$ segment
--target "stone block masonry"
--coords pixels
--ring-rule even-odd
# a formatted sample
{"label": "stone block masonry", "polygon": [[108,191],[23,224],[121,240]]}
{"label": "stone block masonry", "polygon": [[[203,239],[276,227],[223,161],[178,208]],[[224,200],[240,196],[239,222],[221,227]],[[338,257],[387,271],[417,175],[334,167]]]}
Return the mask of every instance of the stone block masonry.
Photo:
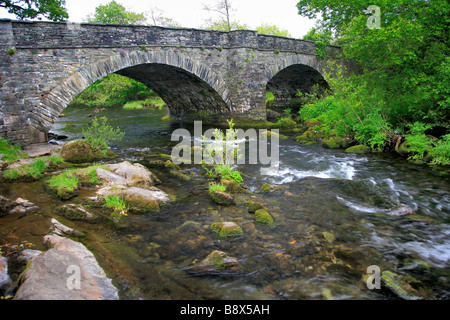
{"label": "stone block masonry", "polygon": [[[299,89],[307,92],[315,84],[326,85],[323,78],[326,62],[316,58],[316,48],[313,42],[279,37],[260,35],[254,31],[240,31],[226,32],[192,29],[121,25],[83,24],[0,20],[0,136],[20,145],[46,141],[48,132],[59,115],[76,96],[94,82],[112,73],[118,73],[142,82],[159,94],[167,104],[171,117],[197,119],[201,117],[244,118],[252,120],[266,120],[265,87],[272,87],[276,98],[288,100]],[[329,55],[340,64],[346,64],[337,57],[340,51],[339,47],[328,47]]]}

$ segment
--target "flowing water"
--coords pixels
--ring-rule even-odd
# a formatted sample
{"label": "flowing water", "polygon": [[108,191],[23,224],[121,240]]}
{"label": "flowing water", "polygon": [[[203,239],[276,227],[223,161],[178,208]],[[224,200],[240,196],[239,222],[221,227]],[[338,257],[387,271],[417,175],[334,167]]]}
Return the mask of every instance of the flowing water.
{"label": "flowing water", "polygon": [[[182,166],[183,172],[194,178],[188,182],[171,176],[165,168],[149,168],[163,181],[159,188],[177,197],[177,201],[163,208],[158,215],[130,215],[128,228],[117,229],[108,224],[90,224],[65,220],[55,214],[54,209],[63,203],[45,192],[41,183],[16,183],[2,186],[0,193],[10,197],[21,196],[44,208],[39,218],[26,217],[20,220],[8,221],[17,229],[22,229],[22,236],[40,248],[39,240],[46,231],[44,220],[51,216],[87,234],[82,241],[94,252],[99,262],[120,290],[121,299],[321,299],[326,288],[335,299],[391,299],[396,297],[383,288],[370,290],[362,279],[370,265],[416,278],[427,288],[429,299],[448,299],[450,294],[450,187],[448,171],[411,164],[400,158],[380,154],[364,155],[347,154],[343,151],[325,149],[317,145],[301,145],[291,140],[280,140],[280,160],[278,170],[268,169],[261,175],[261,165],[239,165],[246,187],[254,193],[249,198],[261,203],[269,209],[276,223],[272,226],[259,225],[244,205],[225,207],[214,204],[209,198],[203,169],[198,165]],[[145,111],[109,109],[100,112],[98,116],[107,116],[111,125],[120,127],[126,134],[124,140],[113,147],[122,160],[139,161],[145,165],[144,154],[150,151],[170,153],[176,142],[171,141],[171,132],[182,126],[192,131],[192,126],[160,120],[166,112],[157,110]],[[237,259],[242,272],[206,275],[190,274],[186,269],[195,261],[201,260],[214,250],[220,250]],[[81,128],[92,119],[86,116],[92,111],[68,107],[51,131],[74,138],[81,137]],[[228,240],[218,238],[208,227],[217,221],[234,221],[245,231],[242,236]],[[416,214],[401,216],[391,209],[398,206],[406,206],[414,210]],[[271,192],[261,194],[260,189],[265,182],[274,186]],[[81,203],[81,199],[71,199],[70,203]]]}

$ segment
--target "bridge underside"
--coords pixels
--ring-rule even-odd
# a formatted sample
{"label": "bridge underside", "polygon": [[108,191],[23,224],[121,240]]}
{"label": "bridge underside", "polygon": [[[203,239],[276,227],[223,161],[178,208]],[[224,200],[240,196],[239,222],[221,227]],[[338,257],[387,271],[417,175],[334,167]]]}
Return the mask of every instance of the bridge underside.
{"label": "bridge underside", "polygon": [[117,71],[116,73],[136,80],[144,84],[153,90],[164,100],[168,107],[171,116],[178,119],[189,117],[189,116],[214,115],[220,116],[229,113],[227,105],[219,94],[207,83],[196,76],[180,68],[161,64],[142,64]]}
{"label": "bridge underside", "polygon": [[291,108],[296,112],[301,106],[301,102],[297,95],[298,91],[309,94],[316,93],[320,96],[326,91],[330,89],[329,85],[318,71],[306,65],[296,64],[286,68],[277,73],[267,84],[267,90],[273,93],[275,100],[271,108],[277,111],[281,111],[286,108]]}

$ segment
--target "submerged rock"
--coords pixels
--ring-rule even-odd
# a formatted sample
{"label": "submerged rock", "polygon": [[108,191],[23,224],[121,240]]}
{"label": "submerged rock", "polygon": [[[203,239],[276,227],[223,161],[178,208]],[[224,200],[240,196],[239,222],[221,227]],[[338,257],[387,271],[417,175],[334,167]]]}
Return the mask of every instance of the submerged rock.
{"label": "submerged rock", "polygon": [[9,214],[21,214],[23,215],[27,213],[38,211],[40,208],[33,203],[27,200],[20,198],[20,197],[13,201],[4,197],[0,195],[0,217]]}
{"label": "submerged rock", "polygon": [[214,250],[203,260],[197,263],[194,262],[194,264],[186,269],[189,273],[202,274],[226,274],[240,272],[241,270],[240,264],[236,258],[230,257],[225,253],[221,251]]}
{"label": "submerged rock", "polygon": [[415,211],[411,208],[407,206],[396,206],[391,209],[385,212],[387,214],[393,216],[398,216],[411,215],[415,214]]}
{"label": "submerged rock", "polygon": [[240,236],[244,233],[243,232],[242,228],[237,224],[233,222],[216,222],[209,227],[221,237],[226,238],[231,238]]}
{"label": "submerged rock", "polygon": [[259,209],[255,211],[255,221],[259,223],[267,225],[271,225],[275,224],[275,223],[272,217],[269,212],[264,209]]}
{"label": "submerged rock", "polygon": [[98,217],[85,210],[82,206],[73,204],[68,204],[57,208],[56,211],[59,214],[71,220],[83,220],[91,222],[94,222],[97,218]]}
{"label": "submerged rock", "polygon": [[403,275],[399,275],[393,272],[387,270],[382,272],[381,278],[385,287],[386,287],[399,297],[406,300],[414,300],[427,299],[432,298],[432,293],[430,289],[425,288],[421,282],[414,278],[410,276]]}

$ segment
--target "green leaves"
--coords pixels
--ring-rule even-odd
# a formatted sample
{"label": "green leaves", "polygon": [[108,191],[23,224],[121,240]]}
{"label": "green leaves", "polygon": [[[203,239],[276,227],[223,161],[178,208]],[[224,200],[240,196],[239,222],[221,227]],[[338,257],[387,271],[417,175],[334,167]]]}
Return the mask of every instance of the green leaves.
{"label": "green leaves", "polygon": [[126,10],[126,8],[122,5],[113,0],[109,3],[105,5],[99,5],[95,10],[95,14],[92,16],[88,16],[88,21],[92,23],[117,24],[129,24],[134,25],[145,24],[146,18],[143,13],[138,13]]}
{"label": "green leaves", "polygon": [[119,141],[123,138],[124,134],[119,128],[114,128],[107,124],[107,118],[105,117],[99,118],[101,119],[94,118],[93,122],[87,129],[83,129],[83,135],[85,136],[86,140],[94,150],[103,151],[108,151],[108,143],[116,141]]}
{"label": "green leaves", "polygon": [[27,18],[32,19],[43,17],[53,21],[63,21],[69,18],[67,11],[65,7],[65,0],[15,0],[17,1],[9,0],[0,0],[0,7],[6,8],[9,13],[15,14],[18,18],[22,20]]}

